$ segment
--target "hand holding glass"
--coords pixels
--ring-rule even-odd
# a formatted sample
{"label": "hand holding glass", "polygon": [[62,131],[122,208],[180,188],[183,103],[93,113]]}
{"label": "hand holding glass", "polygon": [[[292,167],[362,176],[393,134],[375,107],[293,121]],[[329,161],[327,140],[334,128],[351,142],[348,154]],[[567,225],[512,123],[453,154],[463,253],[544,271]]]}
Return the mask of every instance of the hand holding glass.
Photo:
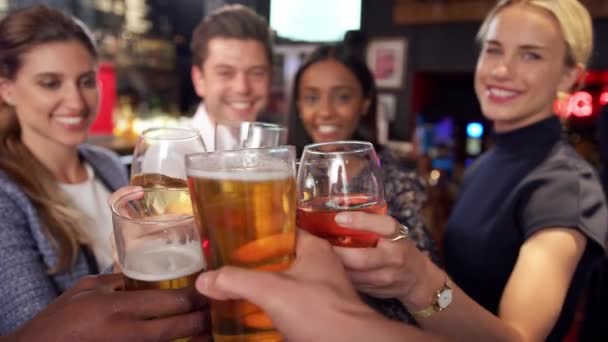
{"label": "hand holding glass", "polygon": [[[202,228],[204,238],[208,238],[208,247],[205,251],[210,268],[215,269],[229,265],[264,271],[280,271],[286,269],[294,258],[296,233],[295,228],[296,191],[295,186],[295,151],[293,147],[282,147],[220,151],[190,155],[186,159],[187,169],[194,210],[198,225]],[[283,341],[281,335],[275,331],[271,320],[264,312],[252,303],[242,300],[211,301],[211,312],[214,338],[215,342],[230,341]]]}
{"label": "hand holding glass", "polygon": [[199,273],[205,269],[205,263],[202,253],[199,235],[193,216],[174,200],[179,197],[189,200],[188,190],[181,189],[151,188],[129,193],[118,199],[111,206],[118,261],[124,275],[127,290],[150,289],[176,289],[194,285],[194,281]]}
{"label": "hand holding glass", "polygon": [[314,144],[306,146],[301,159],[297,177],[298,193],[297,226],[327,240],[333,245],[345,247],[375,247],[378,240],[378,235],[374,233],[359,231],[342,227],[335,222],[335,216],[341,211],[360,211],[385,215],[387,208],[384,195],[382,175],[378,158],[371,143],[356,141],[339,141],[335,142]]}

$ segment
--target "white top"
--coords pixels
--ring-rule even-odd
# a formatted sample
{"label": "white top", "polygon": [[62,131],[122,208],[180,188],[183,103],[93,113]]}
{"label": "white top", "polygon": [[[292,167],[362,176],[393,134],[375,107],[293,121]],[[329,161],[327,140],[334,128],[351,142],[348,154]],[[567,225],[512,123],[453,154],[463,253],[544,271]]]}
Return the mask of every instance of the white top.
{"label": "white top", "polygon": [[93,169],[90,165],[85,164],[88,176],[85,182],[77,184],[70,184],[60,183],[59,186],[68,196],[71,200],[73,204],[83,215],[82,231],[89,240],[100,271],[104,270],[112,265],[113,261],[111,240],[112,224],[112,215],[107,203],[110,193],[99,179],[95,177]]}
{"label": "white top", "polygon": [[[213,152],[220,146],[221,149],[231,149],[236,146],[247,147],[273,146],[280,145],[281,132],[273,132],[267,138],[265,135],[266,131],[262,128],[248,128],[244,130],[242,126],[235,130],[232,126],[228,125],[218,130],[216,128],[217,122],[207,111],[203,103],[200,103],[193,117],[180,119],[179,126],[198,130],[203,139],[205,146],[207,152]],[[218,140],[216,134],[220,135]]]}
{"label": "white top", "polygon": [[215,120],[208,113],[203,103],[200,103],[193,117],[189,118],[184,118],[180,120],[180,125],[184,127],[192,128],[197,129],[200,133],[203,139],[207,153],[215,150]]}

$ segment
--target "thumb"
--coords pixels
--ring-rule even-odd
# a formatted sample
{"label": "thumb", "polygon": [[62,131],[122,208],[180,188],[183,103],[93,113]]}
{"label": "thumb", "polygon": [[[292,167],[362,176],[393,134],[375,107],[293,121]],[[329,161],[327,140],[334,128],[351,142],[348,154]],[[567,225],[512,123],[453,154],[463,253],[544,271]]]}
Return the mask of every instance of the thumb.
{"label": "thumb", "polygon": [[198,291],[207,296],[213,299],[219,300],[238,299],[245,299],[259,306],[265,310],[271,308],[277,296],[277,291],[281,291],[285,287],[284,283],[286,280],[283,276],[277,273],[249,270],[241,268],[229,266],[225,266],[217,270],[204,272],[198,277],[195,285]]}

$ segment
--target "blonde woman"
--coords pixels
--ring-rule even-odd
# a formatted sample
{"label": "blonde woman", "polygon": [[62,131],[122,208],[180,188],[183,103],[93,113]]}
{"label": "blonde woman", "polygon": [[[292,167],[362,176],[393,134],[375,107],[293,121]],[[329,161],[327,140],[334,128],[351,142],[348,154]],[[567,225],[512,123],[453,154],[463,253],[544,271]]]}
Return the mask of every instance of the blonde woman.
{"label": "blonde woman", "polygon": [[0,23],[0,278],[0,336],[9,333],[39,312],[83,276],[94,273],[113,263],[109,238],[112,222],[106,201],[112,191],[127,183],[126,172],[114,154],[85,144],[88,129],[96,114],[98,100],[96,46],[84,26],[68,15],[44,6],[36,6],[9,14]]}
{"label": "blonde woman", "polygon": [[375,250],[335,249],[349,273],[350,279],[359,290],[378,297],[397,297],[416,318],[421,327],[452,339],[466,341],[561,341],[570,327],[577,302],[592,270],[604,256],[608,215],[602,189],[594,171],[562,137],[560,122],[551,110],[557,93],[572,91],[583,74],[592,52],[592,27],[589,12],[576,0],[501,0],[488,15],[478,34],[481,50],[476,68],[475,89],[485,117],[493,122],[494,146],[470,167],[464,178],[457,203],[447,225],[444,242],[446,271],[439,269],[407,240],[390,241],[402,233],[397,222],[390,217],[358,213],[338,215],[335,220],[344,226],[377,232],[385,236]]}

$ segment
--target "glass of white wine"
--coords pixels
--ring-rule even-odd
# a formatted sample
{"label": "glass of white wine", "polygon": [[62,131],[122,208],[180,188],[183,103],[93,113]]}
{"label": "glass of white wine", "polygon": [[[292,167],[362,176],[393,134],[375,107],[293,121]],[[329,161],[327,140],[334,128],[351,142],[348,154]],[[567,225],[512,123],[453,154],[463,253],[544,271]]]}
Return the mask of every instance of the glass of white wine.
{"label": "glass of white wine", "polygon": [[131,185],[137,185],[146,188],[162,187],[169,188],[187,188],[187,179],[185,163],[185,155],[193,153],[206,152],[205,146],[198,130],[186,128],[152,128],[143,132],[136,144],[133,155],[133,161],[131,169]]}

